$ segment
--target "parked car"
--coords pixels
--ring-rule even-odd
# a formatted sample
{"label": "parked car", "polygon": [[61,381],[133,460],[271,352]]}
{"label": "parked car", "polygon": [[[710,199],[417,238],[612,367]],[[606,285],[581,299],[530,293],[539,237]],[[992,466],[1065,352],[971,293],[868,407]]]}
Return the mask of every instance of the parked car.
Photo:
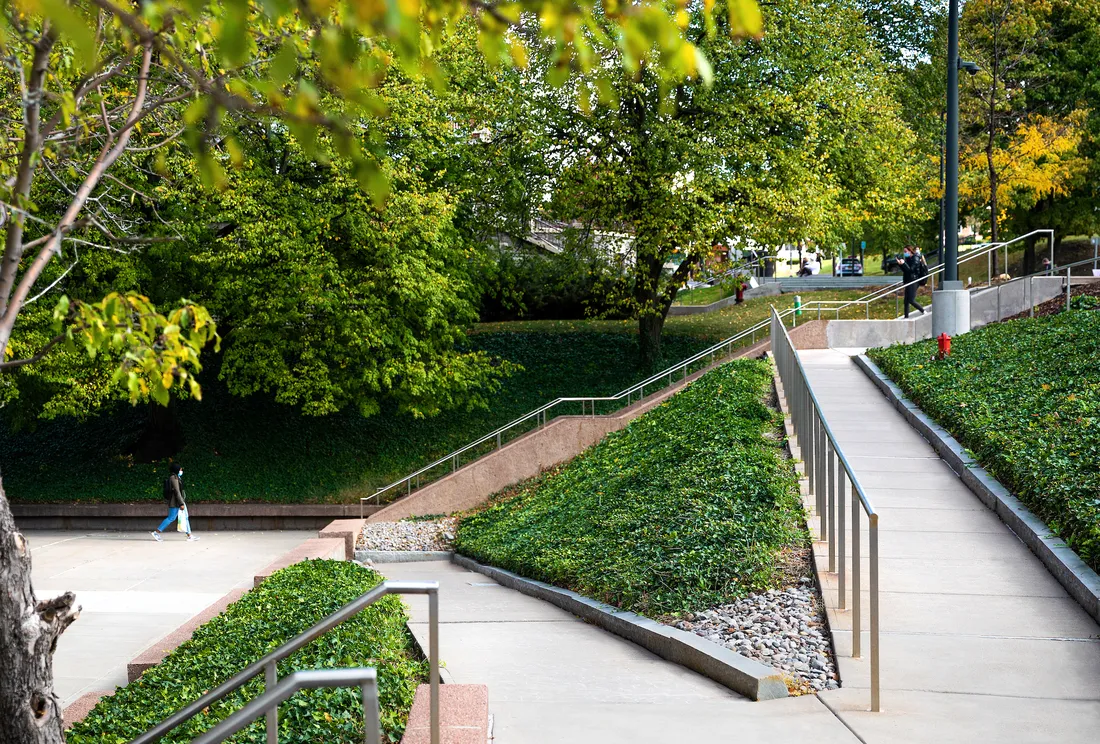
{"label": "parked car", "polygon": [[895,272],[900,272],[901,268],[898,262],[904,260],[904,255],[900,254],[895,254],[886,257],[882,263],[882,269],[885,274],[889,274]]}
{"label": "parked car", "polygon": [[859,258],[854,256],[842,258],[839,264],[837,274],[839,276],[854,276],[858,277],[863,276],[864,273],[862,264]]}

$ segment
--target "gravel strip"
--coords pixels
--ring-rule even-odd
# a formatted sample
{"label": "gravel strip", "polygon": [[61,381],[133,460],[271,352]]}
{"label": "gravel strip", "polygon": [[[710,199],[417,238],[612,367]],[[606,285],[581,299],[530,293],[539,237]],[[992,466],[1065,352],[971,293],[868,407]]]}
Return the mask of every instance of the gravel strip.
{"label": "gravel strip", "polygon": [[675,627],[692,632],[742,655],[771,666],[786,676],[791,694],[806,694],[839,687],[837,673],[826,618],[815,587],[809,578],[801,578],[797,586],[750,595],[729,604],[699,612],[674,623]]}
{"label": "gravel strip", "polygon": [[367,523],[357,541],[357,548],[361,550],[384,551],[447,551],[452,549],[457,520],[453,518],[443,518],[433,521],[407,521]]}

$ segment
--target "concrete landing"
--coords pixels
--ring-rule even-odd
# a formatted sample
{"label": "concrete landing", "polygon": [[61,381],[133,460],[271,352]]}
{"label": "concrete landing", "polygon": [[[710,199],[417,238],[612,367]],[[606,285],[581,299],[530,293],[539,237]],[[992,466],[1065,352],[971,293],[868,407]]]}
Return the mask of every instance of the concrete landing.
{"label": "concrete landing", "polygon": [[[880,517],[881,670],[883,713],[869,713],[868,635],[864,637],[865,659],[851,660],[851,614],[837,609],[836,574],[827,574],[819,560],[843,687],[820,696],[866,742],[968,743],[973,742],[1094,742],[1100,727],[1100,627],[1079,607],[1020,540],[977,499],[844,353],[834,350],[798,352],[827,419]],[[866,557],[863,564],[863,629],[869,628]],[[865,518],[862,545],[868,545]]]}
{"label": "concrete landing", "polygon": [[83,610],[79,619],[62,634],[54,658],[55,690],[64,708],[86,692],[108,690],[127,683],[127,663],[146,648],[233,589],[251,587],[254,574],[270,561],[314,535],[307,532],[243,532],[199,533],[199,542],[186,542],[183,535],[168,532],[159,544],[147,533],[91,533],[56,531],[25,531],[32,552],[32,583],[39,600],[73,590]]}
{"label": "concrete landing", "polygon": [[[565,742],[639,743],[776,741],[854,744],[858,739],[814,696],[753,703],[708,679],[658,657],[629,642],[583,622],[566,612],[498,584],[482,574],[469,572],[447,561],[379,565],[374,567],[392,579],[434,579],[440,582],[440,656],[446,667],[443,679],[463,684],[487,684],[494,723],[494,740],[503,744],[558,744]],[[427,598],[405,597],[411,611],[413,632],[427,645]]]}

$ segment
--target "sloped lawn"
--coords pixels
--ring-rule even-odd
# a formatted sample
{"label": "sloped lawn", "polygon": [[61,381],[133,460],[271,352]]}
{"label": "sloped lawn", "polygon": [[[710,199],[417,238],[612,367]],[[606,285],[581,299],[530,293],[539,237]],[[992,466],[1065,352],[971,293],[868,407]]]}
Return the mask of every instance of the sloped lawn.
{"label": "sloped lawn", "polygon": [[923,410],[953,434],[995,478],[1015,494],[1094,569],[1100,570],[1100,333],[1100,310],[1077,310],[1066,313],[989,325],[953,340],[950,358],[933,362],[936,341],[871,350],[868,355]]}
{"label": "sloped lawn", "polygon": [[778,414],[768,406],[772,377],[767,363],[747,359],[730,362],[709,374],[562,467],[499,496],[486,508],[460,522],[455,549],[469,557],[651,616],[661,616],[708,608],[752,591],[769,588],[779,581],[778,559],[785,548],[804,542],[796,479],[790,462],[784,458]]}

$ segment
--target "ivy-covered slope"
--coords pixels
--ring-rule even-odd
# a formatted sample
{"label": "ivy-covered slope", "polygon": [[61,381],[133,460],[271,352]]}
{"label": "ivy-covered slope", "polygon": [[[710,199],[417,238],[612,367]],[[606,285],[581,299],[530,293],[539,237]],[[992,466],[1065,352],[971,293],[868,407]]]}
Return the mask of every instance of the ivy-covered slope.
{"label": "ivy-covered slope", "polygon": [[[636,337],[623,333],[495,333],[474,334],[469,341],[474,348],[521,365],[523,370],[504,380],[490,410],[456,410],[420,420],[398,412],[392,404],[368,419],[352,411],[324,417],[303,416],[292,407],[275,404],[262,394],[244,398],[230,396],[216,380],[204,381],[204,400],[179,403],[176,412],[185,446],[177,457],[186,469],[185,484],[189,501],[240,502],[317,502],[350,501],[400,477],[558,396],[613,394],[647,374],[639,368]],[[168,461],[148,464],[128,454],[146,425],[149,412],[126,405],[83,423],[67,418],[42,422],[34,432],[11,433],[0,416],[0,464],[8,497],[17,502],[159,502]],[[664,340],[666,358],[681,359],[710,344],[706,338],[671,336]]]}
{"label": "ivy-covered slope", "polygon": [[[302,562],[277,572],[214,619],[197,629],[192,637],[137,680],[101,700],[86,717],[67,732],[68,744],[97,744],[129,741],[382,581],[379,574],[352,563],[319,560]],[[297,670],[367,666],[377,668],[383,741],[398,742],[402,736],[417,685],[427,679],[427,663],[419,659],[405,624],[407,616],[399,597],[386,597],[278,664],[280,679]],[[362,742],[363,733],[362,700],[359,688],[324,688],[301,691],[280,707],[280,742],[311,744],[315,742]],[[190,741],[264,691],[263,674],[159,740],[166,743]],[[237,744],[266,742],[263,718],[228,740]]]}
{"label": "ivy-covered slope", "polygon": [[1100,310],[1080,310],[1044,317],[993,324],[953,339],[951,355],[944,361],[933,361],[935,341],[871,350],[869,355],[924,411],[952,433],[992,475],[1014,493],[1093,568],[1100,571],[1100,367]]}
{"label": "ivy-covered slope", "polygon": [[744,359],[720,367],[562,467],[503,495],[486,509],[461,521],[455,549],[477,560],[651,616],[702,609],[774,583],[779,552],[801,540],[801,509],[793,467],[784,457],[778,414],[767,405],[771,390],[771,370],[765,362]]}

